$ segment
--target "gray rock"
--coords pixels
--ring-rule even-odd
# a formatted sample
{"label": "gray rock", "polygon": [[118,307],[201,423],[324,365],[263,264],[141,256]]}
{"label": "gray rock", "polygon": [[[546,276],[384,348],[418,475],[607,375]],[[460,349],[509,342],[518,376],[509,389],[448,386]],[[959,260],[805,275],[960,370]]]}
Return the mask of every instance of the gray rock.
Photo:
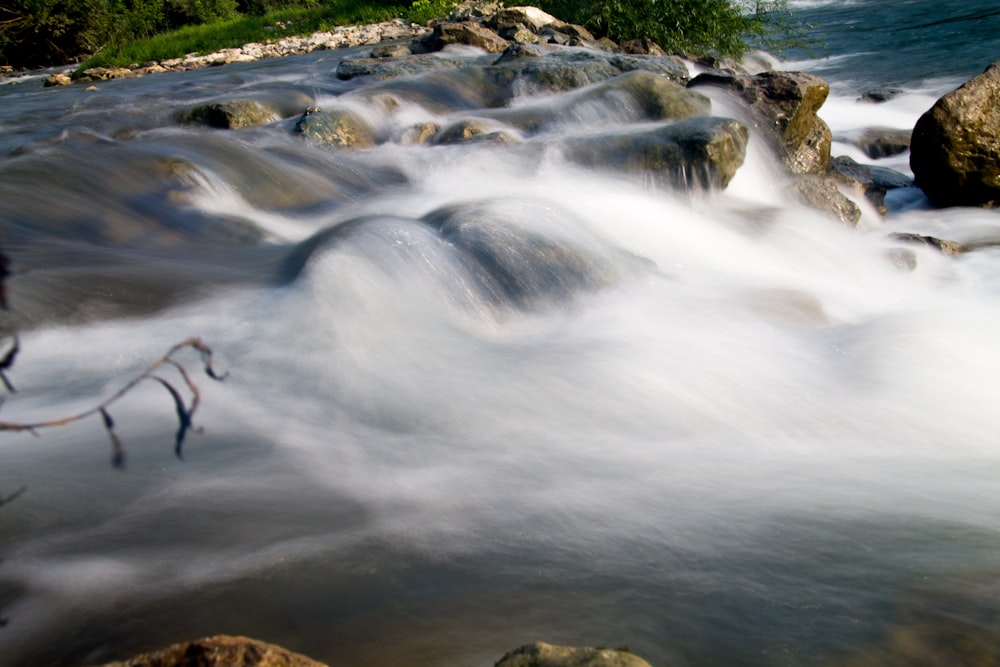
{"label": "gray rock", "polygon": [[793,181],[791,188],[793,196],[802,203],[818,211],[828,214],[848,226],[855,226],[861,217],[861,211],[858,205],[840,191],[835,180],[829,177],[814,175],[801,175]]}
{"label": "gray rock", "polygon": [[935,249],[948,256],[954,256],[965,252],[966,248],[960,243],[931,236],[922,235],[914,233],[893,233],[888,236],[893,240],[908,243],[913,243],[927,246]]}
{"label": "gray rock", "polygon": [[902,89],[887,87],[867,91],[860,96],[859,101],[870,103],[883,103],[896,97],[903,92]]}
{"label": "gray rock", "polygon": [[878,127],[871,127],[846,137],[847,141],[861,150],[870,158],[877,159],[894,156],[905,152],[910,149],[911,131],[894,128]]}
{"label": "gray rock", "polygon": [[988,67],[984,73],[972,79],[956,90],[944,96],[918,120],[912,135],[910,163],[917,184],[934,204],[940,206],[1000,206],[1000,60]]}
{"label": "gray rock", "polygon": [[912,179],[903,174],[889,168],[869,165],[860,164],[848,156],[839,156],[830,161],[830,175],[843,183],[850,185],[865,195],[868,200],[884,215],[886,211],[885,202],[886,193],[893,189],[913,187],[914,183]]}
{"label": "gray rock", "polygon": [[405,43],[394,43],[392,44],[385,44],[379,45],[373,48],[371,54],[371,58],[382,58],[405,57],[412,54],[410,45]]}
{"label": "gray rock", "polygon": [[745,125],[734,119],[703,116],[639,131],[633,130],[578,139],[565,146],[565,153],[569,159],[586,166],[605,169],[613,169],[632,174],[640,174],[656,182],[686,190],[696,189],[725,188],[744,161],[749,132]]}
{"label": "gray rock", "polygon": [[624,649],[556,646],[540,642],[524,646],[507,653],[494,667],[651,667],[648,662]]}
{"label": "gray rock", "polygon": [[416,54],[402,57],[389,57],[345,59],[340,62],[336,70],[336,77],[341,80],[349,80],[363,76],[370,76],[378,80],[386,80],[417,75],[445,69],[454,69],[466,66],[467,62],[457,59],[424,54]]}

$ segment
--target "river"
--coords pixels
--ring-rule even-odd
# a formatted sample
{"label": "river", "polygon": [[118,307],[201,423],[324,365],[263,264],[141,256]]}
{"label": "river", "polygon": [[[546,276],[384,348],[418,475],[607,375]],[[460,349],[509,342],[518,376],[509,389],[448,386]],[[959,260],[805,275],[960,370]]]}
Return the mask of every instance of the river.
{"label": "river", "polygon": [[[891,232],[917,232],[965,242],[996,238],[998,212],[972,209],[930,210],[916,190],[900,194],[885,219],[866,204],[859,228],[846,228],[788,198],[782,175],[757,140],[727,191],[691,196],[609,170],[573,166],[558,148],[580,136],[633,121],[616,105],[568,105],[565,95],[514,101],[556,120],[512,146],[487,142],[437,146],[408,144],[407,130],[421,123],[481,116],[472,80],[374,84],[332,75],[356,49],[57,89],[17,85],[0,89],[0,242],[12,260],[11,319],[22,327],[20,356],[8,374],[19,391],[2,405],[7,422],[47,419],[86,410],[187,336],[201,335],[229,375],[222,384],[198,375],[201,402],[182,462],[173,456],[174,407],[163,387],[147,382],[111,409],[128,456],[126,470],[112,469],[107,435],[99,420],[3,438],[0,491],[28,490],[0,511],[0,609],[9,622],[0,632],[3,665],[89,665],[212,633],[244,634],[281,644],[337,667],[490,665],[511,648],[531,641],[628,647],[656,665],[914,664],[906,656],[996,656],[1000,581],[1000,414],[993,403],[1000,370],[1000,251],[989,248],[954,257],[916,246],[912,272],[890,261]],[[907,128],[944,91],[988,65],[992,55],[937,70],[884,68],[853,78],[838,68],[850,49],[797,56],[788,65],[828,76],[835,91],[822,112],[839,139],[834,152],[867,161],[845,138],[865,124]],[[359,108],[387,140],[354,152],[307,145],[292,130],[296,118],[230,132],[176,123],[177,112],[234,93]],[[831,36],[852,19],[847,10],[929,3],[798,3],[810,20],[824,19]],[[903,91],[884,106],[859,103],[859,93],[883,84]],[[906,172],[906,155],[879,162]],[[396,101],[366,94],[381,85]]]}

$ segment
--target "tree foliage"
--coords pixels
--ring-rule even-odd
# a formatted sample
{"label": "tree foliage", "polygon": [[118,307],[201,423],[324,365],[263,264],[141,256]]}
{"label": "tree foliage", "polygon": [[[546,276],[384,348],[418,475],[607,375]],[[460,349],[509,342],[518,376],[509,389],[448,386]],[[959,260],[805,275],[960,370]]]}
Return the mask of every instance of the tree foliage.
{"label": "tree foliage", "polygon": [[668,52],[690,55],[708,55],[740,57],[748,50],[755,47],[775,49],[788,45],[793,41],[794,33],[787,9],[787,0],[540,0],[540,7],[564,20],[583,25],[599,36],[606,36],[617,41],[646,38],[656,42]]}

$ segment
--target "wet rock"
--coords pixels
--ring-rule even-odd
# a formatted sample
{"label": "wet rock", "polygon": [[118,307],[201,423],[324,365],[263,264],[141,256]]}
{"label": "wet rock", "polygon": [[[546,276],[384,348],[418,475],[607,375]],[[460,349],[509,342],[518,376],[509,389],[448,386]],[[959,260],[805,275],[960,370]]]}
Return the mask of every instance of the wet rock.
{"label": "wet rock", "polygon": [[123,661],[108,663],[101,667],[327,667],[322,663],[317,662],[305,656],[291,652],[281,647],[245,637],[220,635],[174,645],[159,651],[142,655]]}
{"label": "wet rock", "polygon": [[406,129],[400,137],[399,141],[404,145],[419,145],[428,143],[434,136],[440,132],[441,128],[437,123],[426,122],[414,125]]}
{"label": "wet rock", "polygon": [[387,44],[376,46],[371,53],[371,58],[381,58],[404,57],[411,55],[411,47],[407,44],[398,43],[396,44]]}
{"label": "wet rock", "polygon": [[508,653],[496,663],[494,667],[650,667],[648,662],[624,649],[555,646],[541,642],[523,646]]}
{"label": "wet rock", "polygon": [[478,47],[490,53],[501,53],[509,46],[509,42],[482,24],[471,21],[465,21],[454,23],[441,23],[435,26],[433,33],[424,41],[431,51],[438,51],[451,44],[461,44]]}
{"label": "wet rock", "polygon": [[984,73],[972,79],[956,90],[944,96],[917,121],[912,137],[910,163],[917,184],[934,204],[940,206],[1000,206],[1000,60],[988,67]]}
{"label": "wet rock", "polygon": [[203,124],[211,127],[225,129],[233,129],[250,127],[267,124],[278,120],[282,117],[278,110],[273,107],[251,99],[240,99],[216,103],[201,105],[182,112],[178,116],[178,122],[185,123]]}
{"label": "wet rock", "polygon": [[325,112],[317,108],[309,108],[300,118],[295,126],[295,133],[302,135],[310,144],[340,148],[364,148],[376,145],[378,141],[375,129],[358,115],[347,109],[333,109]]}
{"label": "wet rock", "polygon": [[679,84],[645,70],[636,70],[618,76],[600,84],[585,92],[575,104],[577,106],[600,100],[612,100],[619,104],[626,100],[631,101],[638,112],[639,119],[654,120],[677,120],[707,115],[711,109],[711,101],[700,93],[690,90]]}
{"label": "wet rock", "polygon": [[554,48],[547,45],[536,43],[516,43],[509,46],[494,63],[494,65],[499,65],[527,58],[534,58],[543,57],[548,54],[553,52]]}
{"label": "wet rock", "polygon": [[508,145],[519,143],[518,139],[511,133],[493,126],[486,122],[473,119],[463,119],[442,129],[433,136],[431,143],[437,145],[445,145],[476,142],[481,142]]}
{"label": "wet rock", "polygon": [[843,183],[850,185],[863,194],[883,215],[886,211],[885,204],[886,194],[892,189],[913,187],[914,183],[912,179],[903,174],[889,168],[869,165],[860,164],[848,156],[839,156],[830,161],[830,175]]}
{"label": "wet rock", "polygon": [[77,82],[82,83],[89,83],[99,81],[103,81],[126,78],[134,78],[138,75],[128,68],[113,68],[95,67],[83,71],[81,75],[77,78]]}
{"label": "wet rock", "polygon": [[802,175],[795,179],[791,186],[792,193],[797,200],[809,207],[832,216],[847,226],[855,226],[861,217],[861,211],[857,204],[840,191],[836,181],[829,177],[814,175]]}
{"label": "wet rock", "polygon": [[781,156],[787,168],[794,174],[823,174],[828,167],[832,142],[832,134],[828,126],[816,115],[829,93],[829,85],[819,77],[801,72],[770,72],[754,75],[730,74],[716,72],[699,75],[689,82],[689,87],[710,85],[725,88],[747,105],[752,119]]}
{"label": "wet rock", "polygon": [[888,87],[884,87],[867,91],[858,98],[859,101],[870,103],[883,103],[892,99],[904,92],[900,89]]}
{"label": "wet rock", "polygon": [[963,253],[967,250],[963,245],[957,242],[914,233],[893,233],[889,235],[890,240],[924,245],[935,249],[946,255],[953,256]]}
{"label": "wet rock", "polygon": [[339,64],[336,71],[336,77],[341,80],[349,80],[363,76],[370,76],[378,80],[387,80],[404,77],[413,76],[444,69],[454,69],[466,66],[466,62],[458,59],[448,58],[425,54],[418,54],[402,57],[390,57],[347,59],[342,60]]}
{"label": "wet rock", "polygon": [[50,87],[71,85],[73,82],[72,78],[67,73],[57,73],[46,78],[43,84],[44,87]]}
{"label": "wet rock", "polygon": [[861,150],[870,158],[877,159],[894,156],[906,152],[910,148],[911,131],[894,128],[878,127],[870,127],[850,136],[846,137],[847,141]]}
{"label": "wet rock", "polygon": [[745,125],[734,119],[703,116],[676,122],[646,130],[632,130],[575,140],[564,148],[568,158],[582,165],[605,169],[614,169],[631,174],[642,174],[645,178],[680,189],[725,188],[744,161],[749,132]]}

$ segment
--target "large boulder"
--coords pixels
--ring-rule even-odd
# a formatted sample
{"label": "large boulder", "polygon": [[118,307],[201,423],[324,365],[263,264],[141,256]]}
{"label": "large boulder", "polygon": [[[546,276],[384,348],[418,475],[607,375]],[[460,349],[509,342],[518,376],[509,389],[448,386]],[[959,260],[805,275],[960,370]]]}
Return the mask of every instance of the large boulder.
{"label": "large boulder", "polygon": [[574,140],[565,147],[566,157],[580,164],[603,169],[612,169],[631,174],[639,174],[650,181],[672,186],[683,190],[725,188],[743,163],[749,138],[749,132],[746,126],[734,119],[704,116],[679,121],[645,130],[630,130]]}
{"label": "large boulder", "polygon": [[940,206],[968,205],[973,206],[1000,206],[1000,60],[987,67],[985,72],[938,100],[917,122],[912,135],[910,163],[917,184],[934,204]]}
{"label": "large boulder", "polygon": [[829,95],[829,85],[820,77],[800,72],[782,72],[768,71],[755,75],[748,75],[713,72],[701,74],[688,83],[689,87],[716,86],[728,89],[747,106],[752,120],[776,150],[789,170],[795,174],[823,174],[829,165],[832,134],[829,128],[816,114]]}
{"label": "large boulder", "polygon": [[494,667],[650,667],[649,663],[625,649],[556,646],[540,642],[520,647],[507,653]]}
{"label": "large boulder", "polygon": [[108,663],[101,667],[325,667],[327,666],[302,655],[294,653],[275,645],[269,644],[245,637],[220,635],[187,642],[176,644],[162,650],[134,657],[127,660]]}

